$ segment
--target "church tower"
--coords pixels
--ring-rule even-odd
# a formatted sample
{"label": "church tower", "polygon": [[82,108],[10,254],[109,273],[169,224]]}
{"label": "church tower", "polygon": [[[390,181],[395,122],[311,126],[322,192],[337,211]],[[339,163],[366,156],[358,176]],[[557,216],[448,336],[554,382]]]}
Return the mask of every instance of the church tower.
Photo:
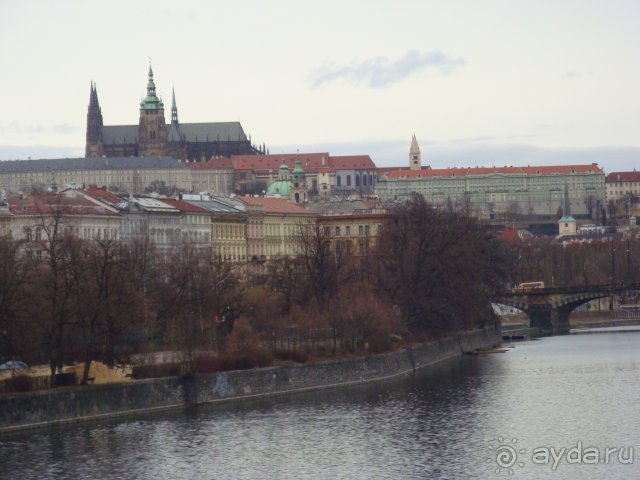
{"label": "church tower", "polygon": [[558,222],[559,228],[559,237],[568,236],[575,236],[577,232],[576,220],[572,217],[570,209],[570,203],[567,183],[565,183],[565,187],[563,203],[562,207],[563,215]]}
{"label": "church tower", "polygon": [[153,72],[150,64],[148,73],[147,96],[140,102],[140,117],[138,129],[138,156],[162,156],[166,155],[166,127],[164,113],[164,106],[162,100],[157,97],[155,84],[153,78]]}
{"label": "church tower", "polygon": [[415,134],[413,134],[410,149],[409,155],[410,165],[410,170],[421,170],[421,153],[417,141]]}
{"label": "church tower", "polygon": [[86,144],[85,153],[85,157],[98,157],[104,155],[104,152],[102,134],[103,120],[99,103],[95,84],[91,81],[90,94],[90,99],[87,116]]}
{"label": "church tower", "polygon": [[295,165],[291,175],[291,186],[290,201],[297,203],[307,203],[307,195],[306,176],[302,166],[301,160],[298,158],[295,163]]}

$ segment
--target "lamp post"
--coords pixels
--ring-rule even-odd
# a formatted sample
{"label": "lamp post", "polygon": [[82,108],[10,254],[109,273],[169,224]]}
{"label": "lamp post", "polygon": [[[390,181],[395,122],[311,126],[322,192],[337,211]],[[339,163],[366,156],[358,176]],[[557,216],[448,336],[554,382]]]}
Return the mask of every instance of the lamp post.
{"label": "lamp post", "polygon": [[612,285],[615,285],[616,280],[615,261],[615,252],[614,239],[612,236],[611,241],[611,275]]}
{"label": "lamp post", "polygon": [[630,240],[628,237],[627,242],[627,280],[625,281],[630,282],[631,280],[631,271],[630,252]]}

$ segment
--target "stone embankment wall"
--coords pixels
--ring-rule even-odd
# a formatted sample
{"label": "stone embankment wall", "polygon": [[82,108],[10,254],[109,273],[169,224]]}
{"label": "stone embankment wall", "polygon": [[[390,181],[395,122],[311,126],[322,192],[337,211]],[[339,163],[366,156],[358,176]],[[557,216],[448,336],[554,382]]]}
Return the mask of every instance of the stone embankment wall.
{"label": "stone embankment wall", "polygon": [[406,374],[435,363],[474,350],[493,346],[499,343],[498,335],[491,328],[463,333],[449,338],[394,352],[355,359],[211,374],[182,378],[177,377],[143,380],[124,383],[62,388],[36,392],[0,396],[0,432],[43,426],[53,424],[135,414],[163,409],[176,408],[191,404],[209,403],[350,385],[383,380]]}

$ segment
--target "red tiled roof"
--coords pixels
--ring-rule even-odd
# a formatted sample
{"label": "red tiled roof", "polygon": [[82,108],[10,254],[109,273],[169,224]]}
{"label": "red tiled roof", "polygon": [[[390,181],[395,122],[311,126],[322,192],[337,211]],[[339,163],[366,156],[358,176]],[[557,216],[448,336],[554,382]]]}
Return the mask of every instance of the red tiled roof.
{"label": "red tiled roof", "polygon": [[175,208],[182,212],[195,213],[203,213],[207,214],[211,212],[203,208],[193,204],[186,201],[174,199],[162,199],[158,199],[158,200]]}
{"label": "red tiled roof", "polygon": [[640,172],[633,171],[631,172],[612,172],[608,174],[605,178],[605,183],[628,182],[636,182],[640,181]]}
{"label": "red tiled roof", "polygon": [[506,227],[502,232],[501,236],[503,240],[509,243],[518,243],[520,239],[518,235],[518,233],[517,229]]}
{"label": "red tiled roof", "polygon": [[109,204],[115,204],[121,201],[120,197],[108,191],[104,188],[99,188],[94,185],[90,185],[89,187],[79,191],[97,200],[106,202]]}
{"label": "red tiled roof", "polygon": [[263,211],[271,213],[286,213],[309,214],[309,212],[303,207],[294,203],[292,203],[287,199],[283,198],[267,197],[235,196],[235,198],[251,206],[257,207],[261,207]]}
{"label": "red tiled roof", "polygon": [[589,165],[570,165],[548,166],[506,167],[491,167],[457,168],[435,169],[410,170],[406,169],[398,169],[387,172],[385,176],[391,179],[403,177],[407,178],[424,177],[447,177],[477,175],[498,174],[515,175],[513,174],[526,175],[541,175],[560,174],[583,173],[605,173],[597,164],[591,164]]}
{"label": "red tiled roof", "polygon": [[236,155],[231,158],[235,170],[263,170],[267,172],[271,169],[275,174],[284,161],[291,171],[295,165],[295,161],[299,158],[301,161],[303,169],[317,168],[328,164],[330,155],[326,152],[320,152],[318,153],[275,154],[263,155]]}
{"label": "red tiled roof", "polygon": [[337,170],[369,169],[375,169],[376,166],[369,155],[353,155],[349,156],[330,156],[330,166]]}
{"label": "red tiled roof", "polygon": [[[379,177],[381,177],[385,174],[394,171],[406,171],[410,169],[409,167],[378,167],[377,170]],[[429,169],[426,167],[422,167],[424,170]]]}
{"label": "red tiled roof", "polygon": [[75,196],[70,196],[62,194],[33,194],[20,199],[20,196],[11,196],[7,199],[10,211],[17,215],[47,215],[61,212],[65,215],[119,215],[105,206],[103,207],[79,195]]}
{"label": "red tiled roof", "polygon": [[369,155],[335,156],[331,156],[326,152],[319,152],[316,153],[276,154],[264,155],[236,155],[231,158],[235,170],[253,170],[254,172],[269,173],[269,171],[276,173],[284,161],[291,171],[294,168],[296,160],[300,159],[304,170],[309,173],[321,171],[321,169],[336,170],[375,169],[376,167]]}

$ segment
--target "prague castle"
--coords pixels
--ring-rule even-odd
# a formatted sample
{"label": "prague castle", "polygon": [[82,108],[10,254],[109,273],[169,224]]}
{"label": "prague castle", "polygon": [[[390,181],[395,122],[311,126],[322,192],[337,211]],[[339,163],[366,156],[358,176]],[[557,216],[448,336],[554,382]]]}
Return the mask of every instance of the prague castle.
{"label": "prague castle", "polygon": [[138,125],[104,125],[95,84],[91,84],[87,121],[85,157],[138,157],[172,157],[182,161],[206,161],[213,157],[264,153],[265,148],[254,147],[239,122],[185,123],[179,123],[174,91],[172,97],[171,122],[166,124],[163,100],[157,96],[151,65],[148,73],[147,94],[140,104]]}

